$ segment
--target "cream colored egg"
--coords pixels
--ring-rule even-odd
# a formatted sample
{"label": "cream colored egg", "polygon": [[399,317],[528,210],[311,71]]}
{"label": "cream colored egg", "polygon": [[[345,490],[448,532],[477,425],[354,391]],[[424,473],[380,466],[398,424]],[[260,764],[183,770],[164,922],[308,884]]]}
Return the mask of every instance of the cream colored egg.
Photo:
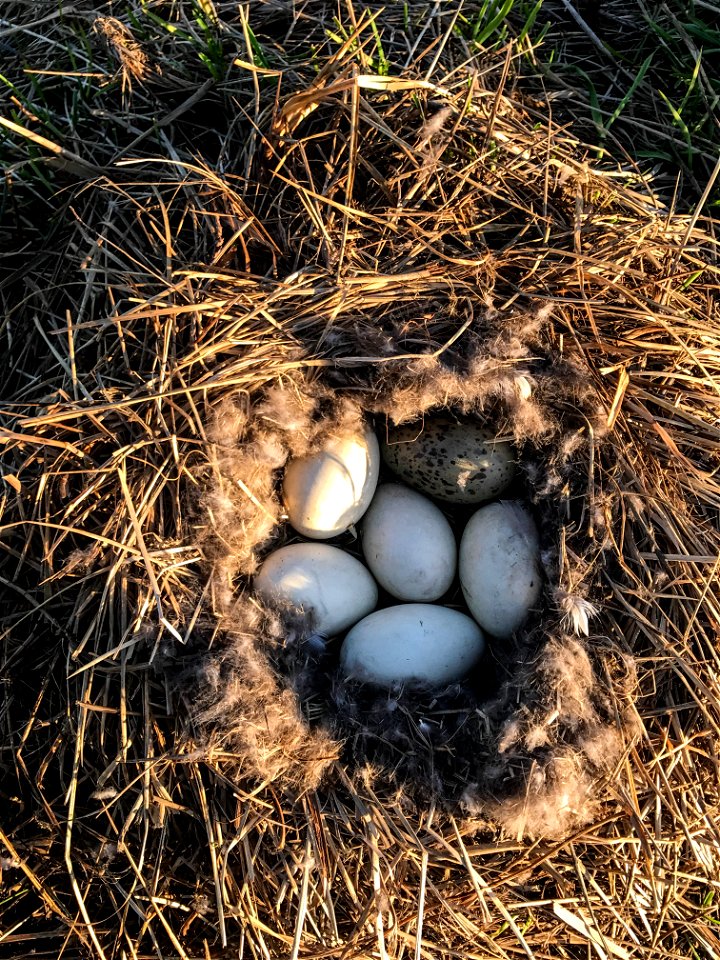
{"label": "cream colored egg", "polygon": [[362,530],[363,551],[368,566],[381,586],[395,598],[407,601],[430,601],[438,599],[448,590],[454,578],[457,565],[457,545],[450,525],[440,509],[426,497],[400,484],[384,484],[379,486],[363,521]]}
{"label": "cream colored egg", "polygon": [[314,613],[316,631],[330,637],[339,634],[369,614],[378,603],[378,588],[371,574],[359,560],[342,550],[328,544],[300,543],[281,547],[267,557],[255,579],[254,586],[258,595],[268,601],[277,600],[288,601],[298,607]]}
{"label": "cream colored egg", "polygon": [[387,465],[403,480],[420,491],[443,501],[469,504],[482,502],[496,497],[514,478],[516,471],[515,451],[510,441],[497,439],[493,432],[480,424],[469,420],[459,421],[445,414],[427,418],[424,423],[390,427],[383,443],[382,456]]}
{"label": "cream colored egg", "polygon": [[459,575],[464,596],[469,609],[482,628],[499,638],[508,638],[519,628],[540,596],[541,578],[539,563],[539,538],[536,526],[529,512],[518,501],[503,501],[482,507],[469,520],[461,539],[459,559]]}
{"label": "cream colored egg", "polygon": [[379,447],[374,433],[368,429],[362,434],[347,435],[329,439],[322,450],[312,455],[290,461],[285,470],[283,489],[284,502],[290,523],[302,535],[312,539],[327,539],[343,533],[360,519],[367,509],[377,486],[379,463]]}
{"label": "cream colored egg", "polygon": [[395,682],[422,683],[441,685],[462,679],[478,661],[484,650],[484,638],[481,630],[471,618],[458,611],[434,604],[404,604],[376,611],[363,619],[350,630],[341,648],[340,663],[343,674],[363,681],[386,686]]}

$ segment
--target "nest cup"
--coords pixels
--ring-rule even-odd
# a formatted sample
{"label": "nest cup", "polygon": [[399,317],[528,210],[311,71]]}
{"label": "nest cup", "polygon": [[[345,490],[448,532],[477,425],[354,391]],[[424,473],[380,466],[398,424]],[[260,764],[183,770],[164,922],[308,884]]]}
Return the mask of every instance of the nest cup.
{"label": "nest cup", "polygon": [[[399,785],[422,804],[440,803],[500,820],[509,830],[557,836],[593,818],[605,783],[635,732],[633,659],[621,643],[606,636],[595,617],[600,579],[611,563],[608,504],[594,501],[588,491],[588,465],[592,459],[613,461],[612,444],[607,443],[607,411],[586,369],[558,349],[550,309],[529,307],[525,313],[483,309],[475,330],[446,350],[356,367],[348,377],[340,363],[328,376],[308,375],[300,365],[289,381],[262,392],[243,411],[231,400],[219,411],[215,426],[220,482],[210,511],[222,539],[215,537],[224,625],[230,644],[221,656],[214,652],[204,671],[211,694],[203,709],[203,722],[213,723],[256,775],[298,791],[333,782],[335,763],[351,774],[369,770],[387,788]],[[491,423],[502,437],[514,439],[520,472],[508,494],[530,501],[540,529],[545,588],[540,604],[513,640],[495,644],[467,681],[433,689],[399,684],[387,691],[344,678],[337,667],[337,651],[317,638],[311,616],[291,607],[264,606],[252,592],[252,573],[268,552],[294,539],[294,531],[283,523],[279,491],[283,466],[292,458],[311,454],[330,438],[354,433],[369,419],[381,435],[390,423],[401,424],[440,413]],[[260,720],[255,682],[243,683],[250,661],[273,694]],[[346,357],[357,353],[365,337],[346,331],[340,349]],[[458,533],[473,508],[450,511]],[[358,549],[351,532],[331,541],[352,551]],[[458,602],[457,585],[445,601]]]}

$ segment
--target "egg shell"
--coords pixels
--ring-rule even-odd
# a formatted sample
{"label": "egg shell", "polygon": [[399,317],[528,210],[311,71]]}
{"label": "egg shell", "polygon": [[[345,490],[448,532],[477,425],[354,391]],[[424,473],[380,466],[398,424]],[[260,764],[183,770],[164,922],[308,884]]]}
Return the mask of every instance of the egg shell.
{"label": "egg shell", "polygon": [[386,464],[404,481],[426,494],[447,502],[473,504],[495,498],[512,480],[517,472],[513,445],[509,441],[498,440],[492,431],[475,423],[439,416],[427,419],[423,424],[413,424],[390,428],[382,447],[382,456]]}
{"label": "egg shell", "polygon": [[320,451],[306,457],[291,460],[286,467],[283,484],[283,497],[290,524],[302,535],[311,539],[328,539],[344,532],[361,518],[369,506],[377,485],[380,460],[378,442],[373,432],[368,429],[365,433],[330,438]]}
{"label": "egg shell", "polygon": [[343,632],[375,609],[378,599],[378,589],[372,575],[359,560],[337,547],[320,543],[299,543],[282,547],[269,555],[255,578],[254,587],[259,596],[269,601],[287,601],[314,614],[316,631],[331,637]]}
{"label": "egg shell", "polygon": [[378,489],[363,520],[362,537],[363,552],[368,566],[381,586],[395,598],[408,601],[430,601],[438,599],[448,590],[454,578],[457,566],[457,546],[450,524],[437,506],[421,494],[401,484],[381,484]]}
{"label": "egg shell", "polygon": [[541,587],[539,536],[535,523],[528,511],[518,501],[503,501],[485,506],[476,511],[468,522],[461,538],[459,557],[459,577],[468,608],[481,627],[498,638],[508,638],[520,627],[540,595]]}
{"label": "egg shell", "polygon": [[340,662],[344,675],[386,687],[395,682],[422,683],[437,685],[449,683],[463,678],[478,661],[483,652],[485,643],[482,631],[472,619],[461,612],[435,604],[404,604],[375,611],[355,625],[347,635],[341,649]]}

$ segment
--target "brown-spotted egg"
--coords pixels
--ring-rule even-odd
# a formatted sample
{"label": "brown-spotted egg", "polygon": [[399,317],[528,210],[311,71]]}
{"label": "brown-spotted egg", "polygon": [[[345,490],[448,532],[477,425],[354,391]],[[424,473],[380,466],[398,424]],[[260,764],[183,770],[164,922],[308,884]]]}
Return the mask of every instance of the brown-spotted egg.
{"label": "brown-spotted egg", "polygon": [[382,456],[386,464],[400,477],[413,487],[442,501],[469,504],[480,503],[495,497],[515,478],[516,464],[513,445],[509,441],[497,439],[492,431],[475,423],[457,420],[448,416],[438,416],[421,423],[390,427],[382,444]]}

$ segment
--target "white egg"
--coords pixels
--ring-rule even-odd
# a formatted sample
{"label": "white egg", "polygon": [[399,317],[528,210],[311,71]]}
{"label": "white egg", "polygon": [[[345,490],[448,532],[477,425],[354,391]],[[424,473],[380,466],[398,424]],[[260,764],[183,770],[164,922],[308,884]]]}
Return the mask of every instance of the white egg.
{"label": "white egg", "polygon": [[372,502],[363,520],[362,537],[363,550],[367,564],[381,586],[397,599],[409,601],[435,601],[448,590],[454,578],[457,565],[457,545],[450,525],[440,509],[426,497],[400,484],[383,484],[378,487]]}
{"label": "white egg", "polygon": [[344,675],[380,685],[389,685],[395,682],[419,682],[437,685],[462,679],[477,662],[484,649],[484,637],[478,625],[469,617],[455,610],[432,604],[404,604],[376,611],[357,623],[347,635],[341,649],[340,662]]}
{"label": "white egg", "polygon": [[540,595],[541,579],[539,564],[539,538],[536,526],[528,511],[518,501],[504,501],[482,507],[470,519],[461,538],[459,561],[460,582],[469,609],[479,624],[490,633],[499,638],[508,638],[520,627]]}
{"label": "white egg", "polygon": [[344,631],[374,610],[378,599],[378,588],[371,574],[359,560],[340,549],[327,544],[299,543],[280,548],[267,557],[254,581],[255,590],[263,599],[289,601],[298,607],[314,613],[317,632],[332,636]]}
{"label": "white egg", "polygon": [[361,518],[369,506],[377,485],[380,458],[378,443],[374,433],[368,429],[363,434],[349,435],[329,439],[322,450],[312,455],[290,461],[286,468],[283,485],[283,496],[290,523],[302,535],[312,539],[328,539],[344,532]]}

